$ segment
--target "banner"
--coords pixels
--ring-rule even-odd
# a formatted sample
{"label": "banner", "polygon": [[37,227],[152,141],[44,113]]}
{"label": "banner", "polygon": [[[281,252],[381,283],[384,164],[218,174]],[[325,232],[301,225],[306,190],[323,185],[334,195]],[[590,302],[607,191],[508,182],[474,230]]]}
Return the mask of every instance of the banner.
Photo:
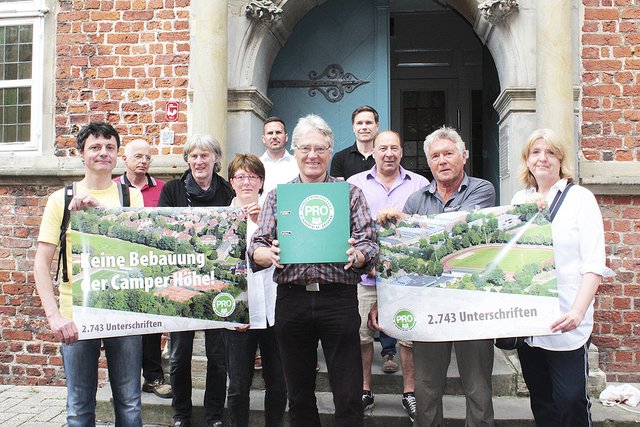
{"label": "banner", "polygon": [[551,231],[551,225],[544,214],[539,212],[536,205],[519,205],[488,208],[472,212],[452,212],[431,216],[413,216],[379,230],[381,257],[377,270],[377,288],[380,325],[389,336],[414,341],[451,341],[519,336],[549,335],[551,323],[560,316]]}
{"label": "banner", "polygon": [[249,294],[255,291],[247,280],[246,249],[247,222],[242,209],[224,208],[104,208],[72,212],[70,224],[72,257],[73,319],[79,329],[79,339],[86,339],[173,331],[236,327],[250,323],[250,315],[264,319],[264,292],[257,291],[256,305],[248,306]]}

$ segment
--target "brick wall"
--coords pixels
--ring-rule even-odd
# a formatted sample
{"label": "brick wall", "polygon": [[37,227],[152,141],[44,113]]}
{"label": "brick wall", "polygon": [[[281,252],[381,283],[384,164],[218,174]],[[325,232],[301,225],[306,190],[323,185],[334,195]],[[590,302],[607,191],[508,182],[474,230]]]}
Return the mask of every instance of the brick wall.
{"label": "brick wall", "polygon": [[[161,128],[168,126],[175,132],[175,146],[161,149],[163,154],[180,154],[187,135],[186,112],[189,54],[189,0],[60,0],[56,28],[56,77],[55,120],[56,155],[65,156],[73,153],[77,130],[89,121],[102,120],[114,124],[124,142],[140,137],[157,144]],[[35,290],[32,269],[39,223],[47,195],[57,188],[44,186],[0,186],[0,214],[3,219],[0,225],[0,365],[0,384],[65,384],[58,346],[49,330]],[[177,122],[167,124],[164,114],[165,103],[170,100],[179,101],[180,116]],[[100,379],[107,378],[103,368]]]}
{"label": "brick wall", "polygon": [[[633,0],[583,0],[585,14],[582,30],[582,76],[583,84],[581,140],[582,153],[586,159],[600,161],[623,161],[638,162],[640,158],[640,32],[640,10]],[[602,196],[598,198],[603,214],[610,267],[618,273],[615,279],[604,281],[597,296],[594,337],[593,341],[600,348],[601,362],[609,381],[640,382],[640,196]]]}
{"label": "brick wall", "polygon": [[48,327],[39,299],[36,294],[32,269],[36,246],[36,241],[41,217],[49,190],[46,186],[0,186],[0,237],[2,241],[0,252],[0,384],[59,385],[64,384],[61,356],[52,334]]}
{"label": "brick wall", "polygon": [[[180,154],[187,135],[186,112],[189,54],[189,0],[61,0],[57,19],[56,50],[56,107],[55,126],[57,155],[66,155],[73,150],[77,129],[90,121],[101,120],[113,123],[125,142],[138,137],[146,139],[151,143],[158,143],[160,130],[168,125],[175,133],[175,146],[162,149],[163,154]],[[172,125],[166,122],[164,114],[165,105],[168,100],[179,101],[180,119]]]}
{"label": "brick wall", "polygon": [[609,381],[628,382],[640,382],[640,197],[600,196],[598,200],[603,214],[607,252],[610,267],[618,274],[613,280],[606,280],[599,289],[596,306],[594,336],[593,340],[600,350],[601,363]]}

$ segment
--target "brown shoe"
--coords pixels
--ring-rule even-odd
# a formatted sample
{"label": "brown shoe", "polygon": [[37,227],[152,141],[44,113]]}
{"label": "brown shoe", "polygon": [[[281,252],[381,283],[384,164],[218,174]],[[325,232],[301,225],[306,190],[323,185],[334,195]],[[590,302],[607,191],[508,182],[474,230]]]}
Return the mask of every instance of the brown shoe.
{"label": "brown shoe", "polygon": [[383,373],[394,373],[398,371],[399,369],[399,365],[394,361],[394,357],[392,354],[388,354],[384,356],[384,360],[382,368]]}
{"label": "brown shoe", "polygon": [[161,398],[172,398],[172,391],[171,386],[165,383],[163,378],[159,378],[150,382],[145,380],[142,387],[142,391],[150,393],[154,393],[157,396]]}

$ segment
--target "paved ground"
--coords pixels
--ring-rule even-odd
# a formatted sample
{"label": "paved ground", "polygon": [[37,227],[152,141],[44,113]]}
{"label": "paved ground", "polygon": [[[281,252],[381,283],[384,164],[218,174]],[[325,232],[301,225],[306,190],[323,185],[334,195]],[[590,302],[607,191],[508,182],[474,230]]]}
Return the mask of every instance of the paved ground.
{"label": "paved ground", "polygon": [[66,401],[66,387],[40,387],[0,385],[0,424],[4,426],[57,427],[66,425],[65,405]]}
{"label": "paved ground", "polygon": [[[40,386],[22,386],[0,385],[0,425],[4,427],[66,427],[66,387]],[[96,426],[105,427],[115,425],[112,423],[104,423],[98,422]],[[145,427],[160,427],[156,424],[145,424]]]}
{"label": "paved ground", "polygon": [[[39,386],[35,387],[29,386],[0,385],[0,425],[4,427],[66,427],[65,413],[66,387]],[[618,408],[604,408],[597,399],[592,399],[594,420],[598,425],[615,426],[621,426],[640,425],[640,414],[633,414]],[[113,423],[97,423],[100,427],[113,426]],[[145,424],[145,427],[158,427],[163,425],[155,424]],[[455,406],[463,406],[462,400]]]}

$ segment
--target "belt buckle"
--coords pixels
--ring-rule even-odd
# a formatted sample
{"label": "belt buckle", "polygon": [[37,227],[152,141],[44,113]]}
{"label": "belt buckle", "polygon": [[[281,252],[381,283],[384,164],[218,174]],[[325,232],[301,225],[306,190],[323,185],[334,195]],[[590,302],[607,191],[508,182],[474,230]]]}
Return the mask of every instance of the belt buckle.
{"label": "belt buckle", "polygon": [[311,283],[306,285],[305,287],[306,291],[310,291],[315,292],[319,291],[319,283],[317,282],[313,283]]}

